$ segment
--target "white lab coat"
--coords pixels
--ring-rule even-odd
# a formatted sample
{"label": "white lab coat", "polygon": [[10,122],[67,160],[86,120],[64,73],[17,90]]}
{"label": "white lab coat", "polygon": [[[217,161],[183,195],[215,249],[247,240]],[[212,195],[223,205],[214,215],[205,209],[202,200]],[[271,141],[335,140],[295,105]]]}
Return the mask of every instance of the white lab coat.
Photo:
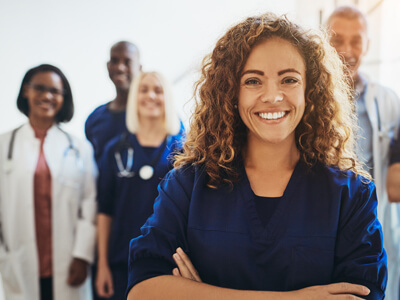
{"label": "white lab coat", "polygon": [[[73,150],[65,151],[69,146],[68,138],[56,125],[48,130],[43,146],[45,157],[51,173],[52,181],[52,220],[53,292],[55,300],[87,299],[90,288],[90,283],[87,279],[84,284],[77,288],[67,285],[68,270],[73,257],[92,262],[94,257],[95,237],[95,217],[96,213],[95,188],[96,169],[93,158],[93,152],[91,146],[86,142],[71,137],[74,145],[79,151],[78,157]],[[6,300],[40,300],[38,255],[36,241],[34,211],[34,172],[36,168],[40,147],[40,141],[35,138],[33,130],[29,123],[22,126],[17,132],[15,136],[11,165],[7,166],[7,157],[11,135],[11,131],[0,136],[0,216],[2,239],[0,243],[0,269]]]}
{"label": "white lab coat", "polygon": [[388,257],[388,282],[385,299],[390,300],[399,300],[400,260],[400,204],[389,203],[386,188],[386,183],[387,171],[389,163],[389,154],[390,142],[393,138],[397,138],[398,126],[400,119],[400,101],[396,94],[391,90],[372,82],[368,82],[366,89],[365,102],[373,133],[372,141],[373,145],[374,179],[377,188],[378,202],[378,218],[382,225],[384,238],[384,244]]}

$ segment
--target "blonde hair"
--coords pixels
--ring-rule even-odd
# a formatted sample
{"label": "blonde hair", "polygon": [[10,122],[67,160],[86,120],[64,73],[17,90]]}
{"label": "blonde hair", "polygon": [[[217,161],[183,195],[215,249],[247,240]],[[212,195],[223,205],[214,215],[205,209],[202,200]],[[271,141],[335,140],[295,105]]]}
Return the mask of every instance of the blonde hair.
{"label": "blonde hair", "polygon": [[350,170],[368,176],[362,169],[354,152],[354,139],[353,132],[356,122],[349,84],[343,72],[343,65],[336,52],[329,44],[325,36],[317,32],[306,31],[288,20],[285,16],[279,17],[269,12],[260,16],[252,17],[231,28],[217,43],[212,53],[203,60],[202,75],[196,85],[195,94],[196,103],[183,153],[177,155],[174,166],[178,168],[188,164],[201,165],[207,174],[209,187],[216,188],[223,183],[231,185],[240,178],[238,163],[242,160],[242,151],[247,143],[247,128],[241,119],[237,109],[241,73],[252,49],[255,45],[274,37],[278,37],[290,42],[304,58],[306,69],[305,113],[295,131],[295,142],[302,158],[310,167],[318,162],[331,166],[336,166],[343,170]]}
{"label": "blonde hair", "polygon": [[136,133],[140,127],[138,113],[138,101],[137,101],[139,90],[140,84],[143,78],[148,75],[151,75],[155,77],[159,80],[163,90],[165,101],[164,100],[165,110],[165,127],[167,135],[175,135],[179,133],[180,127],[180,121],[176,112],[174,104],[172,90],[171,86],[164,76],[157,72],[141,72],[132,82],[129,90],[126,113],[126,123],[128,130],[132,133]]}

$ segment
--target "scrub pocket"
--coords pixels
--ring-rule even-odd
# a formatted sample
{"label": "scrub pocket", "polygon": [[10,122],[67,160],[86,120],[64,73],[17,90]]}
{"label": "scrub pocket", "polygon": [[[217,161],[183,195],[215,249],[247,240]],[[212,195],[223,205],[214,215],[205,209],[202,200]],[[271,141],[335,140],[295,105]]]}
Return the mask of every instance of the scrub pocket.
{"label": "scrub pocket", "polygon": [[292,258],[293,268],[291,284],[291,289],[298,289],[310,286],[328,284],[330,283],[334,264],[334,251],[330,250],[313,248],[302,246],[295,246],[292,250]]}

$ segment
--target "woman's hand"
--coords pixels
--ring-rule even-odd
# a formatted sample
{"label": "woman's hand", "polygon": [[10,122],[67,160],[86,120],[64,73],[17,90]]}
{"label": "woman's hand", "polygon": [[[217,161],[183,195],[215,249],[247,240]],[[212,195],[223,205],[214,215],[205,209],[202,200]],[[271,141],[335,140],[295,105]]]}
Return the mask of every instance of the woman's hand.
{"label": "woman's hand", "polygon": [[82,284],[85,280],[88,274],[88,262],[78,258],[73,258],[73,259],[70,265],[69,270],[67,282],[70,285],[76,287]]}
{"label": "woman's hand", "polygon": [[371,292],[367,287],[360,285],[343,282],[340,283],[337,283],[325,285],[308,287],[303,289],[290,292],[290,297],[294,299],[314,300],[331,299],[347,299],[360,300],[365,299],[353,295],[366,296]]}
{"label": "woman's hand", "polygon": [[178,267],[179,268],[174,268],[172,272],[174,276],[182,277],[188,279],[198,282],[202,282],[202,281],[197,271],[189,258],[180,247],[176,250],[176,252],[173,256],[173,258]]}
{"label": "woman's hand", "polygon": [[110,297],[114,294],[113,285],[112,274],[110,269],[108,265],[103,264],[99,264],[98,267],[96,277],[96,281],[95,283],[97,295],[100,297],[108,298]]}
{"label": "woman's hand", "polygon": [[[311,300],[334,299],[350,299],[354,300],[363,299],[354,295],[363,296],[367,296],[370,292],[368,288],[364,286],[345,282],[331,284],[318,286],[313,286],[298,290],[284,293],[286,297],[283,299]],[[174,268],[172,272],[174,276],[182,277],[188,279],[198,282],[202,282],[202,281],[197,271],[188,257],[181,248],[178,248],[173,256],[173,258],[178,267]]]}

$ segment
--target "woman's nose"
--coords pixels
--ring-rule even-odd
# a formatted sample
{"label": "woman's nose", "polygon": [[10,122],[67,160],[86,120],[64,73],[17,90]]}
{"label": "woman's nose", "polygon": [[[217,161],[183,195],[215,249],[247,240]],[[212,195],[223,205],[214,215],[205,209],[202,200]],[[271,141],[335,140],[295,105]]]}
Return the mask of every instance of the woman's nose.
{"label": "woman's nose", "polygon": [[154,99],[156,97],[156,93],[153,91],[149,91],[148,94],[149,98]]}
{"label": "woman's nose", "polygon": [[263,92],[263,94],[261,100],[263,102],[269,102],[274,103],[278,102],[283,101],[283,93],[279,88],[279,86],[275,83],[269,83],[271,84],[267,84]]}
{"label": "woman's nose", "polygon": [[55,97],[55,95],[48,90],[47,90],[43,92],[42,97],[45,99],[51,99]]}

